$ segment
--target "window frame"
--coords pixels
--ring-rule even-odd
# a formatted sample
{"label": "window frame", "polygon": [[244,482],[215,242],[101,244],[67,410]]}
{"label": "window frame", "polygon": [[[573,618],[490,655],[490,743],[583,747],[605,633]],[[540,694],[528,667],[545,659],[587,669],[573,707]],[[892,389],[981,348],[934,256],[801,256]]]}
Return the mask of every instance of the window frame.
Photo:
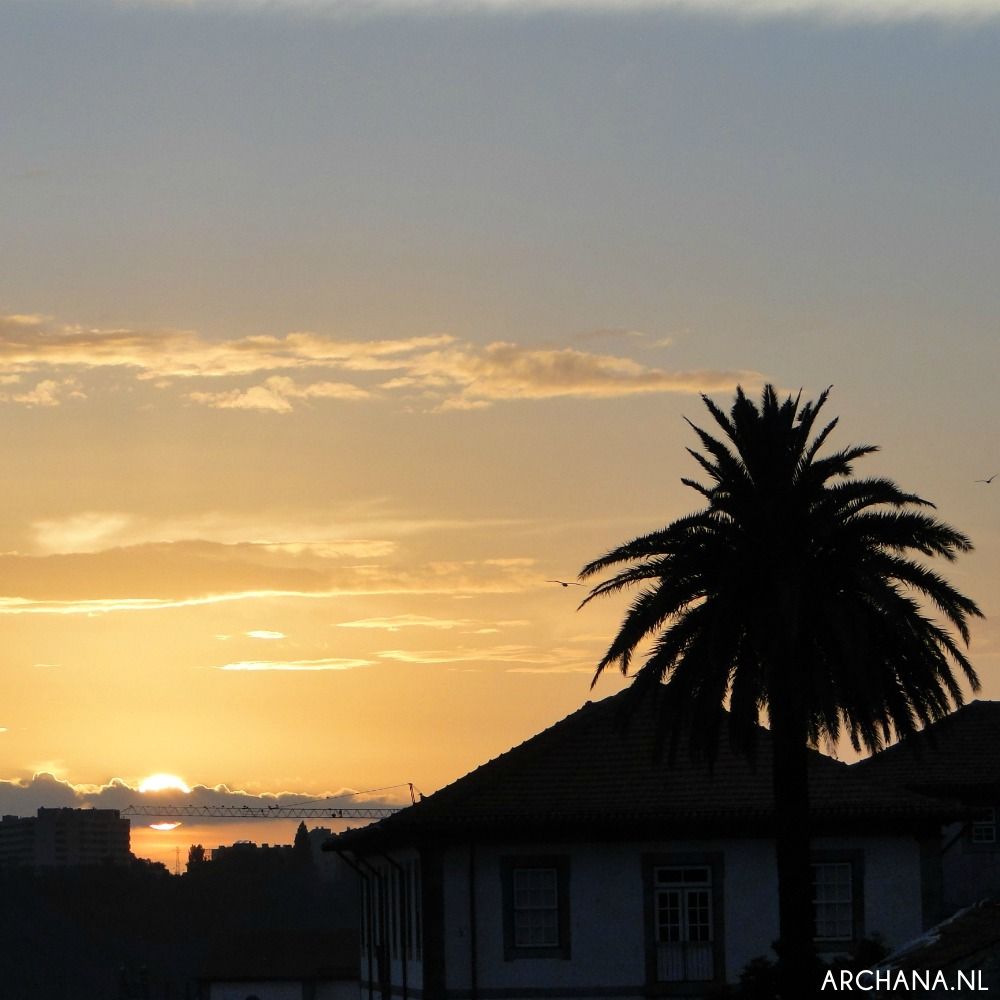
{"label": "window frame", "polygon": [[[555,959],[568,960],[571,956],[570,933],[570,864],[568,855],[506,855],[500,858],[500,869],[502,888],[503,930],[504,961],[524,959]],[[526,870],[549,870],[555,872],[556,910],[556,943],[552,945],[526,945],[517,943],[516,933],[515,872]]]}
{"label": "window frame", "polygon": [[[724,896],[725,876],[724,853],[719,851],[693,853],[645,854],[641,858],[645,916],[646,968],[647,993],[654,995],[691,995],[692,990],[710,990],[726,985],[725,955],[725,911]],[[670,891],[670,883],[657,883],[657,872],[663,869],[706,869],[708,876],[707,882],[699,883],[696,888],[700,891],[707,889],[710,902],[710,939],[712,954],[712,978],[690,979],[668,980],[659,978],[659,954],[657,900],[659,891]]]}
{"label": "window frame", "polygon": [[[996,848],[998,840],[997,810],[995,806],[978,806],[973,811],[969,820],[968,840],[970,844],[976,848],[987,850]],[[977,837],[977,832],[987,832],[991,835],[987,837]],[[983,818],[985,813],[988,818]]]}
{"label": "window frame", "polygon": [[813,885],[813,870],[820,865],[848,865],[851,894],[850,904],[851,920],[851,933],[849,937],[820,937],[816,935],[817,914],[816,906],[819,901],[811,898],[813,925],[813,941],[818,953],[825,954],[851,952],[865,935],[864,916],[864,851],[860,849],[851,849],[839,850],[829,850],[810,851],[809,859],[810,869],[810,885]]}

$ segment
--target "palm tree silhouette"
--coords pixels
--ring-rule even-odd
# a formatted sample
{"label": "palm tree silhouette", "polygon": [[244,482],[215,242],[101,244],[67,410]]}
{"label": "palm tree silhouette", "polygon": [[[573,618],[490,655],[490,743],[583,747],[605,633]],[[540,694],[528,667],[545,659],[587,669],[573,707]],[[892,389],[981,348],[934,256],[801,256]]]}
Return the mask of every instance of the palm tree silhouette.
{"label": "palm tree silhouette", "polygon": [[[586,580],[614,568],[616,573],[594,586],[584,601],[640,587],[593,678],[614,664],[627,676],[641,646],[647,657],[633,675],[632,691],[639,697],[658,695],[663,733],[690,732],[691,750],[711,756],[725,718],[733,744],[752,754],[756,728],[766,714],[774,747],[772,770],[780,932],[778,947],[780,992],[786,998],[813,995],[814,955],[810,890],[808,757],[809,747],[847,735],[855,748],[872,751],[941,717],[963,702],[960,677],[978,691],[979,680],[956,638],[968,645],[968,618],[983,616],[976,604],[912,556],[941,556],[950,561],[973,547],[966,536],[923,512],[934,505],[882,478],[852,478],[852,463],[878,449],[864,444],[820,457],[819,452],[837,423],[834,419],[812,437],[813,425],[830,392],[802,405],[801,394],[780,401],[772,385],[765,386],[759,407],[738,388],[729,415],[704,395],[704,403],[723,433],[718,439],[688,421],[704,451],[689,450],[711,482],[682,481],[706,500],[704,508],[651,534],[634,539],[586,565],[579,575]],[[924,613],[929,603],[945,621],[943,627]]]}

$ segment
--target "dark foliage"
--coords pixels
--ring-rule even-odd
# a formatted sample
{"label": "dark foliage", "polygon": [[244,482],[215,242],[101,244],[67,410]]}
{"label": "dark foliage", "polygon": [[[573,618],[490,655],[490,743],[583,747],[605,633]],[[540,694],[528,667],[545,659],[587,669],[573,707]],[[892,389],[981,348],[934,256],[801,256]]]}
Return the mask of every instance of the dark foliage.
{"label": "dark foliage", "polygon": [[48,870],[0,869],[0,968],[3,972],[2,1000],[134,1000],[192,1000],[199,995],[197,981],[208,960],[238,934],[275,930],[283,933],[357,927],[358,915],[357,880],[353,873],[340,867],[322,877],[315,869],[296,865],[292,847],[238,851],[219,862],[202,860],[181,877],[171,876],[164,866],[136,860],[130,867],[112,865]]}

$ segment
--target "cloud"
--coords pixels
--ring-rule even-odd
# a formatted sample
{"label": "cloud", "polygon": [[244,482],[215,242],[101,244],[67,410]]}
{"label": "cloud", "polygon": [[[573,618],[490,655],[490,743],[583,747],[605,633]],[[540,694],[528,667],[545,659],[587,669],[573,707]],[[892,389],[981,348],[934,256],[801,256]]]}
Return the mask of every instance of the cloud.
{"label": "cloud", "polygon": [[[173,543],[187,540],[250,545],[262,552],[322,560],[342,557],[368,559],[385,557],[393,553],[398,545],[394,540],[351,536],[356,532],[373,529],[402,534],[420,530],[423,522],[411,521],[405,522],[348,511],[324,518],[287,520],[279,518],[264,519],[212,512],[184,517],[152,518],[123,511],[83,511],[59,518],[37,520],[30,525],[32,552],[44,555],[96,552],[105,549],[155,543]],[[428,526],[433,527],[443,522],[428,522]]]}
{"label": "cloud", "polygon": [[317,557],[313,552],[295,554],[252,543],[223,544],[196,540],[172,543],[151,543],[87,552],[40,556],[0,553],[0,615],[40,614],[89,615],[195,607],[242,600],[317,599],[384,594],[454,595],[520,593],[538,584],[520,561],[500,560],[429,561],[416,563],[355,563]]}
{"label": "cloud", "polygon": [[58,323],[39,315],[0,315],[0,364],[8,374],[71,367],[81,369],[132,369],[141,379],[163,379],[218,378],[253,374],[261,372],[327,367],[343,368],[356,371],[381,371],[398,367],[397,358],[415,350],[441,347],[454,339],[444,335],[395,340],[349,341],[307,333],[289,333],[283,336],[259,335],[224,341],[208,340],[194,331],[126,329],[102,330]]}
{"label": "cloud", "polygon": [[853,22],[892,21],[932,18],[944,20],[996,17],[999,13],[996,0],[131,0],[149,6],[215,9],[225,8],[245,11],[281,9],[333,16],[449,13],[462,15],[510,13],[521,14],[536,12],[608,12],[616,14],[658,11],[700,12],[743,19],[810,15],[829,20]]}
{"label": "cloud", "polygon": [[311,556],[321,559],[344,557],[359,558],[381,558],[392,554],[397,549],[397,543],[389,540],[351,539],[306,542],[254,543],[269,552]]}
{"label": "cloud", "polygon": [[428,628],[438,630],[447,630],[475,624],[472,619],[443,619],[426,616],[407,614],[396,615],[396,616],[376,618],[369,618],[337,623],[337,627],[346,628],[381,630],[395,632],[405,628]]}
{"label": "cloud", "polygon": [[277,413],[291,413],[292,407],[288,400],[267,387],[258,385],[245,390],[231,390],[227,392],[193,392],[188,395],[191,400],[221,409],[237,409],[267,411]]}
{"label": "cloud", "polygon": [[[86,399],[86,394],[82,391],[79,381],[73,377],[59,380],[47,379],[40,381],[30,390],[17,393],[8,393],[0,392],[0,401],[11,401],[31,406],[50,407],[59,406],[66,398],[75,399]],[[19,380],[20,376],[13,376],[11,380]]]}
{"label": "cloud", "polygon": [[605,399],[640,394],[668,392],[699,393],[730,389],[738,383],[755,386],[761,379],[757,373],[746,371],[716,371],[702,370],[673,372],[645,366],[629,358],[584,352],[569,348],[555,349],[534,349],[507,342],[495,342],[482,349],[455,348],[428,352],[408,360],[408,375],[388,383],[394,388],[418,388],[442,396],[438,404],[439,410],[457,410],[484,407],[503,400],[539,400],[566,397]]}
{"label": "cloud", "polygon": [[[737,382],[753,387],[764,380],[755,371],[704,370],[676,371],[646,366],[630,358],[564,348],[540,349],[509,342],[475,345],[446,334],[394,340],[350,341],[312,333],[252,336],[215,342],[190,331],[95,330],[58,324],[39,316],[0,316],[0,365],[11,377],[40,372],[44,377],[30,391],[0,395],[0,399],[31,405],[54,405],[64,397],[84,398],[81,377],[101,371],[123,371],[165,393],[179,381],[215,383],[188,388],[180,398],[212,408],[289,414],[304,400],[358,401],[382,397],[398,397],[437,411],[483,409],[501,401],[565,398],[607,399],[639,394],[671,392],[692,393],[733,389]],[[288,372],[324,370],[338,379],[295,380]]]}
{"label": "cloud", "polygon": [[221,409],[253,409],[286,414],[292,410],[291,399],[335,399],[349,401],[371,399],[371,393],[359,387],[347,383],[319,382],[300,386],[287,376],[272,376],[263,383],[244,390],[236,389],[223,392],[192,392],[188,394],[191,400]]}
{"label": "cloud", "polygon": [[375,654],[380,658],[407,663],[423,665],[434,665],[475,662],[489,663],[516,664],[537,669],[554,670],[593,670],[594,664],[590,662],[582,663],[579,659],[579,651],[556,648],[541,648],[524,645],[508,644],[490,647],[461,647],[445,650],[384,650]]}
{"label": "cloud", "polygon": [[[377,806],[403,804],[397,800],[380,793],[359,795],[355,790],[343,788],[328,793],[312,794],[287,791],[257,793],[220,784],[212,786],[192,784],[190,793],[183,794],[175,790],[142,793],[138,792],[139,778],[125,779],[115,777],[103,784],[76,784],[47,772],[40,772],[27,779],[0,780],[0,815],[34,816],[39,807],[108,808],[123,810],[131,805],[180,804],[184,806],[209,809],[225,807],[252,810],[264,810],[278,806],[330,806],[332,812],[339,805],[356,805]],[[198,823],[224,823],[220,818],[200,817]]]}
{"label": "cloud", "polygon": [[95,601],[147,602],[164,600],[177,601],[251,591],[311,592],[330,589],[330,575],[308,561],[291,557],[277,557],[251,544],[224,545],[210,542],[187,541],[174,543],[153,543],[97,551],[37,557],[12,554],[0,555],[0,597],[52,602]]}
{"label": "cloud", "polygon": [[[504,620],[488,625],[473,619],[447,619],[411,614],[402,614],[388,617],[377,617],[337,623],[337,627],[397,632],[406,628],[424,628],[444,631],[459,628],[466,635],[498,634],[503,628],[522,627],[531,624],[525,620]],[[486,565],[494,564],[498,561],[485,560]],[[471,628],[478,625],[483,627]]]}
{"label": "cloud", "polygon": [[222,671],[235,672],[265,672],[269,671],[286,672],[312,672],[343,671],[372,666],[372,661],[361,659],[337,658],[287,661],[258,660],[229,663],[214,668]]}
{"label": "cloud", "polygon": [[265,630],[252,630],[245,633],[247,637],[264,640],[281,640],[286,638],[285,634],[279,631]]}
{"label": "cloud", "polygon": [[515,674],[527,674],[538,675],[551,674],[580,673],[593,675],[597,661],[586,663],[568,663],[549,666],[519,666],[509,668],[507,672]]}
{"label": "cloud", "polygon": [[46,553],[68,553],[91,552],[107,546],[109,542],[121,538],[122,533],[130,521],[129,515],[117,512],[83,512],[61,519],[35,521],[32,527],[36,546]]}

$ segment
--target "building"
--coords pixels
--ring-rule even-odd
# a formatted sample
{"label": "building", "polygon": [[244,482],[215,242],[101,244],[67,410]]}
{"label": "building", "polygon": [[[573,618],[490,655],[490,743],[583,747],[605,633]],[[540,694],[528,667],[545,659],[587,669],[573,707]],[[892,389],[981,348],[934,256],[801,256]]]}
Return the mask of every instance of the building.
{"label": "building", "polygon": [[854,766],[858,771],[886,783],[943,800],[958,801],[963,807],[953,822],[943,827],[940,845],[943,887],[942,911],[947,915],[986,898],[1000,898],[1000,836],[998,832],[1000,801],[1000,702],[975,700],[937,723]]}
{"label": "building", "polygon": [[130,820],[121,817],[119,810],[100,809],[47,808],[38,808],[36,817],[3,816],[0,820],[0,866],[45,868],[94,865],[104,863],[124,864],[130,862]]}
{"label": "building", "polygon": [[[1000,902],[984,901],[958,912],[916,940],[905,945],[883,962],[877,972],[882,974],[882,982],[887,985],[870,992],[869,996],[898,996],[899,989],[908,987],[915,990],[924,985],[931,974],[930,987],[939,972],[942,976],[934,992],[947,990],[955,1000],[969,1000],[983,992],[1000,990]],[[879,986],[877,976],[868,975],[860,985],[864,987]]]}
{"label": "building", "polygon": [[[670,759],[658,751],[656,707],[650,699],[625,714],[627,691],[582,709],[424,800],[372,826],[343,834],[329,845],[354,866],[364,886],[361,967],[363,994],[457,1000],[484,998],[706,996],[736,981],[749,960],[770,953],[778,932],[770,736],[761,729],[754,764],[722,743],[712,767],[681,749]],[[940,918],[939,833],[954,806],[895,789],[816,752],[811,758],[814,923],[817,948],[828,956],[850,954],[868,937],[879,934],[890,946],[910,940]]]}

